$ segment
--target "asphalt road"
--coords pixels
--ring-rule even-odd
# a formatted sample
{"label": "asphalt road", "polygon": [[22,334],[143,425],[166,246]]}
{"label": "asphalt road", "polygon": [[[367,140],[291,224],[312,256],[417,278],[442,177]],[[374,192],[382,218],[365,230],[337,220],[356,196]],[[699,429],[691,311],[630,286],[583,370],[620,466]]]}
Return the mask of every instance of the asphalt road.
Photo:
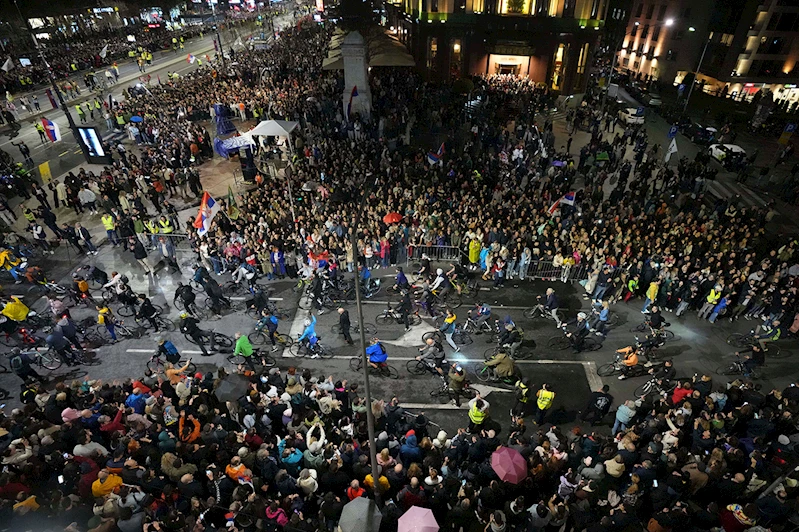
{"label": "asphalt road", "polygon": [[[634,341],[630,328],[641,322],[640,300],[616,304],[613,309],[620,317],[620,324],[609,333],[600,350],[593,352],[552,351],[546,348],[547,339],[560,333],[548,320],[530,321],[522,316],[523,309],[550,285],[559,293],[567,315],[573,317],[580,308],[587,307],[580,285],[538,281],[517,282],[499,290],[482,290],[479,297],[492,305],[497,319],[509,314],[525,331],[525,338],[533,338],[538,345],[534,358],[518,363],[523,375],[529,377],[536,388],[545,382],[552,384],[557,395],[551,415],[554,422],[571,425],[593,389],[608,383],[617,403],[632,397],[635,388],[644,382],[644,377],[618,381],[616,377],[600,378],[596,373],[597,366],[611,361],[615,350]],[[466,423],[465,405],[459,410],[453,405],[429,396],[439,383],[434,376],[411,376],[404,367],[417,353],[422,334],[434,328],[427,319],[407,333],[400,324],[377,327],[377,334],[388,348],[390,362],[399,372],[399,380],[372,377],[373,397],[388,399],[396,395],[412,412],[424,412],[444,429],[451,430]],[[713,375],[716,368],[730,360],[734,350],[724,342],[729,333],[747,331],[755,322],[728,323],[721,320],[714,325],[697,319],[693,312],[681,318],[666,314],[677,337],[663,348],[662,352],[673,359],[679,378],[705,373]],[[155,347],[155,333],[101,347],[90,355],[98,363],[68,374],[65,367],[53,373],[55,379],[85,378],[111,380],[141,375]],[[317,332],[323,344],[331,348],[335,355],[332,359],[295,359],[287,352],[278,357],[278,366],[285,370],[289,367],[310,368],[314,375],[363,383],[363,377],[350,369],[349,360],[359,354],[358,337],[355,346],[348,346],[341,337],[330,332],[339,319],[334,310],[318,316]],[[169,308],[168,318],[177,321],[179,312],[171,307],[176,281],[188,281],[188,267],[180,276],[161,271],[155,283],[140,273],[139,267],[120,251],[104,245],[99,256],[90,258],[109,272],[115,269],[128,275],[135,291],[147,293],[155,303]],[[270,282],[278,306],[289,312],[291,318],[280,324],[279,330],[295,337],[301,332],[307,312],[297,308],[298,295],[293,292],[291,280]],[[514,399],[509,387],[495,382],[484,388],[473,375],[471,380],[491,404],[494,417],[506,428]],[[166,333],[183,355],[193,357],[199,371],[213,371],[222,366],[233,370],[224,353],[205,357],[179,333]],[[767,390],[784,387],[791,381],[793,365],[791,358],[768,361],[761,384]],[[234,312],[219,319],[203,323],[203,328],[232,336],[238,331],[250,333],[255,322],[241,312]],[[456,353],[447,348],[448,360],[461,362],[470,372],[474,363],[480,363],[488,346],[486,336],[472,336],[473,342]],[[383,292],[363,305],[365,322],[374,324],[376,317],[390,300]],[[16,393],[20,380],[12,374],[0,374],[0,386]],[[79,308],[71,311],[76,320],[94,317],[97,312]],[[465,297],[463,306],[456,310],[461,322],[473,301]],[[380,270],[375,276],[387,275],[383,283],[391,283],[390,272]],[[794,348],[795,340],[782,340],[783,348]],[[353,322],[357,319],[355,305],[348,305]],[[221,284],[230,277],[226,274],[219,278]],[[35,309],[44,311],[41,299]],[[16,405],[16,398],[11,398],[8,405]],[[191,257],[187,255],[184,260],[187,265]]]}

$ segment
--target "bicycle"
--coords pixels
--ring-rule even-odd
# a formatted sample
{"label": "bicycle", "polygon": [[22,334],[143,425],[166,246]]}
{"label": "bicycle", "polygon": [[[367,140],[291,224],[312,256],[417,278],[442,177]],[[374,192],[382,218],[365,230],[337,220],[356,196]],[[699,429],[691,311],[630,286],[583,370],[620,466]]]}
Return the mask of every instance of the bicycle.
{"label": "bicycle", "polygon": [[474,295],[479,292],[480,288],[477,280],[464,280],[460,278],[450,280],[453,286],[453,289],[457,292],[462,296],[467,296]]}
{"label": "bicycle", "polygon": [[667,322],[664,323],[664,327],[657,331],[651,327],[648,322],[645,321],[632,328],[631,327],[630,332],[647,333],[651,336],[659,335],[660,339],[664,342],[675,339],[675,334],[671,331],[665,328],[671,324]]}
{"label": "bicycle", "polygon": [[334,356],[334,352],[322,344],[321,343],[321,338],[317,337],[316,344],[312,345],[306,340],[295,343],[289,348],[291,353],[294,357],[301,358],[308,356],[312,358],[323,358],[328,359]]}
{"label": "bicycle", "polygon": [[[159,353],[155,353],[147,362],[147,368],[152,372],[156,374],[160,374],[164,373],[166,365],[168,362],[162,359]],[[186,371],[190,374],[196,374],[196,365],[189,360],[184,360],[180,359],[177,363],[173,364],[174,367],[181,368],[188,362],[188,366]]]}
{"label": "bicycle", "polygon": [[556,321],[554,316],[549,312],[545,310],[542,304],[537,305],[527,309],[523,311],[523,316],[528,319],[546,319],[558,323],[563,321],[563,317],[562,313],[560,309],[556,309],[556,313],[560,322]]}
{"label": "bicycle", "polygon": [[[123,339],[134,338],[138,337],[137,333],[123,324],[123,322],[115,323],[114,329],[116,336]],[[97,324],[95,331],[98,336],[104,340],[108,339],[108,340],[112,339],[108,330],[104,324]]]}
{"label": "bicycle", "polygon": [[658,382],[658,379],[653,377],[637,387],[634,392],[635,397],[647,396],[653,393],[660,395],[667,395],[673,391],[677,387],[677,382],[667,381],[666,386]]}
{"label": "bicycle", "polygon": [[[404,323],[402,314],[391,307],[391,303],[388,302],[385,309],[375,318],[376,325],[388,325],[393,323],[402,324]],[[408,318],[410,326],[415,326],[420,324],[422,320],[417,310],[408,314]]]}
{"label": "bicycle", "polygon": [[[364,334],[367,336],[373,336],[378,332],[375,326],[369,323],[364,323]],[[356,324],[351,324],[349,329],[350,335],[360,335],[360,328],[359,324],[355,323]],[[331,333],[336,335],[341,334],[341,329],[338,323],[331,326]]]}
{"label": "bicycle", "polygon": [[[231,311],[236,311],[241,310],[242,305],[235,301],[233,301],[229,298],[220,298],[220,307],[222,310],[227,309]],[[207,309],[212,309],[213,302],[211,297],[209,296],[204,299],[204,304]]]}
{"label": "bicycle", "polygon": [[[601,365],[597,369],[597,375],[603,377],[609,377],[623,374],[626,367],[622,355],[617,352],[614,359],[611,363]],[[639,364],[629,368],[629,371],[644,371],[644,367]],[[628,375],[631,376],[639,376],[637,375]]]}
{"label": "bicycle", "polygon": [[[174,322],[163,317],[159,315],[154,316],[154,320],[158,326],[159,331],[163,331],[174,332],[177,328]],[[137,319],[135,320],[142,332],[146,331],[151,329],[152,325],[148,319],[145,318],[141,319]]]}
{"label": "bicycle", "polygon": [[62,359],[48,347],[37,347],[22,351],[32,359],[33,364],[45,369],[52,371],[59,369],[63,364]]}
{"label": "bicycle", "polygon": [[265,368],[270,368],[276,365],[275,359],[268,354],[262,352],[256,349],[253,352],[251,356],[247,357],[240,354],[231,354],[227,356],[227,361],[236,367],[241,366],[248,365],[248,358],[252,361],[259,361],[261,366]]}
{"label": "bicycle", "polygon": [[[377,369],[369,365],[370,372],[378,376],[393,379],[399,379],[399,373],[394,367],[384,362],[377,364]],[[351,370],[359,373],[362,369],[363,360],[361,356],[351,358],[349,363]]]}
{"label": "bicycle", "polygon": [[483,321],[478,325],[475,319],[472,318],[471,311],[467,317],[466,321],[463,326],[463,330],[471,334],[493,334],[497,332],[496,328],[490,325],[487,320]]}
{"label": "bicycle", "polygon": [[[605,323],[605,327],[610,328],[616,327],[620,321],[620,317],[617,313],[613,311],[609,311],[607,320]],[[592,306],[592,308],[580,310],[589,315],[590,319],[596,318],[598,319],[600,312],[596,307]]]}
{"label": "bicycle", "polygon": [[[464,330],[461,324],[455,324],[455,329],[452,334],[452,340],[457,345],[470,345],[473,341],[469,333]],[[438,342],[443,344],[446,340],[446,335],[437,328],[440,327],[442,321],[442,317],[438,316],[434,323],[436,330],[427,332],[422,335],[422,341],[425,342],[430,338],[432,338]]]}
{"label": "bicycle", "polygon": [[177,310],[189,312],[191,314],[201,320],[211,318],[213,313],[208,308],[200,307],[196,304],[196,301],[190,304],[188,310],[185,304],[181,298],[176,296],[173,300],[173,305]]}
{"label": "bicycle", "polygon": [[[755,337],[756,335],[754,329],[748,333],[733,333],[728,336],[726,340],[727,344],[739,349],[746,349],[759,342]],[[786,351],[782,351],[779,345],[772,341],[773,342],[768,342],[767,348],[763,351],[771,358],[780,359],[790,356],[790,352]]]}
{"label": "bicycle", "polygon": [[431,290],[431,294],[438,299],[438,301],[446,306],[454,309],[462,306],[462,299],[455,289],[453,288],[448,291],[444,297],[442,302],[440,295],[443,289],[439,289]]}
{"label": "bicycle", "polygon": [[[550,337],[547,343],[548,348],[555,350],[565,350],[573,346],[573,340],[565,334]],[[592,336],[587,336],[583,338],[582,351],[596,351],[602,347],[602,343]]]}
{"label": "bicycle", "polygon": [[421,376],[429,373],[444,380],[444,375],[438,373],[436,365],[431,365],[421,360],[412,359],[406,362],[406,370],[411,374],[417,376]]}
{"label": "bicycle", "polygon": [[[452,399],[453,393],[447,380],[442,378],[440,386],[430,392],[431,398],[435,398],[444,399],[448,401]],[[473,399],[476,395],[477,392],[470,386],[468,381],[465,379],[463,388],[459,394],[468,400]]]}
{"label": "bicycle", "polygon": [[720,366],[716,369],[716,373],[721,376],[734,376],[739,375],[756,380],[762,377],[762,372],[760,367],[756,366],[750,369],[746,368],[744,361],[741,360],[739,355],[736,355],[736,359],[725,365]]}
{"label": "bicycle", "polygon": [[[532,349],[529,349],[524,346],[524,339],[523,343],[517,348],[516,353],[511,357],[515,360],[526,360],[533,356],[534,353]],[[495,345],[497,346],[486,349],[484,353],[484,360],[489,361],[497,354],[502,351],[506,352],[510,357],[510,348],[505,346]]]}
{"label": "bicycle", "polygon": [[372,279],[368,286],[362,286],[362,294],[365,299],[369,299],[377,295],[381,292],[382,286],[380,279]]}
{"label": "bicycle", "polygon": [[[13,332],[6,332],[0,333],[0,343],[8,347],[25,346],[35,346],[41,343],[42,339],[33,335],[33,331],[27,327],[21,326],[18,324]],[[18,340],[13,337],[15,333],[19,335],[19,339]]]}
{"label": "bicycle", "polygon": [[[235,342],[233,338],[231,337],[215,331],[200,331],[203,333],[201,337],[202,345],[207,346],[211,344],[207,337],[209,335],[213,335],[214,340],[214,344],[217,348],[228,349],[233,347]],[[190,342],[195,345],[198,345],[197,341],[187,333],[184,332],[184,337]]]}
{"label": "bicycle", "polygon": [[[256,326],[256,330],[249,334],[248,338],[253,345],[262,345],[270,342],[268,333],[264,332]],[[277,332],[274,335],[276,345],[285,349],[290,347],[295,342],[289,335]]]}
{"label": "bicycle", "polygon": [[482,382],[497,382],[507,384],[514,385],[519,378],[521,378],[521,370],[517,367],[514,368],[514,375],[509,377],[500,377],[496,372],[494,367],[485,365],[485,363],[474,363],[471,368],[477,379]]}
{"label": "bicycle", "polygon": [[[137,311],[137,304],[124,304],[118,308],[117,313],[119,316],[126,317],[132,317],[136,315]],[[153,304],[154,308],[159,315],[164,312],[164,308],[159,305]]]}
{"label": "bicycle", "polygon": [[[264,309],[269,311],[269,313],[273,315],[279,319],[288,319],[290,316],[289,312],[285,309],[279,308],[273,302],[269,301]],[[249,317],[255,319],[260,319],[262,316],[261,311],[249,305],[245,313]]]}

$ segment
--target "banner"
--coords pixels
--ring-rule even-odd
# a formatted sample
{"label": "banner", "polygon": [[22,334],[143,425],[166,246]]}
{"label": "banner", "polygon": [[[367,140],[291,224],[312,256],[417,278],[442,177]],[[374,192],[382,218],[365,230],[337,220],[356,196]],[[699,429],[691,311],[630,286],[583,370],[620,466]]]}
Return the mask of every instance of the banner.
{"label": "banner", "polygon": [[49,161],[45,161],[39,165],[39,171],[41,179],[44,184],[48,184],[52,179],[51,169],[50,168]]}

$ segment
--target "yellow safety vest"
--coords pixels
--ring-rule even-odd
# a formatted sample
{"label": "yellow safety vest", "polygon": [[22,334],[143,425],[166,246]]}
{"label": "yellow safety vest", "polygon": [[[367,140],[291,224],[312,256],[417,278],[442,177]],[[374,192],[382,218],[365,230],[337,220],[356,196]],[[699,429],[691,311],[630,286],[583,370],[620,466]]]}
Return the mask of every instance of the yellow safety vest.
{"label": "yellow safety vest", "polygon": [[159,232],[158,228],[151,222],[147,221],[149,222],[144,223],[150,233],[155,234]]}
{"label": "yellow safety vest", "polygon": [[537,401],[537,405],[540,410],[545,410],[551,407],[555,394],[553,392],[542,389],[538,397]]}
{"label": "yellow safety vest", "polygon": [[167,220],[168,221],[163,221],[159,220],[159,224],[161,228],[161,232],[164,233],[168,233],[166,234],[173,232],[173,229],[170,222]]}
{"label": "yellow safety vest", "polygon": [[115,228],[114,218],[110,215],[105,215],[101,217],[101,221],[104,227],[107,231],[116,229]]}
{"label": "yellow safety vest", "polygon": [[522,403],[527,403],[529,400],[528,393],[529,387],[525,385],[520,381],[517,381],[515,386],[520,389],[521,393],[521,398],[518,400]]}
{"label": "yellow safety vest", "polygon": [[84,112],[80,104],[78,104],[74,106],[76,110],[79,115],[83,115],[84,113]]}
{"label": "yellow safety vest", "polygon": [[473,423],[478,425],[483,423],[486,416],[485,412],[482,411],[474,404],[470,409],[468,414],[470,419]]}
{"label": "yellow safety vest", "polygon": [[706,298],[708,303],[717,304],[720,299],[721,295],[721,291],[716,291],[715,289],[711,289],[710,293]]}
{"label": "yellow safety vest", "polygon": [[99,101],[97,100],[96,99],[94,103],[95,105],[95,109],[100,109],[101,107],[101,105]]}

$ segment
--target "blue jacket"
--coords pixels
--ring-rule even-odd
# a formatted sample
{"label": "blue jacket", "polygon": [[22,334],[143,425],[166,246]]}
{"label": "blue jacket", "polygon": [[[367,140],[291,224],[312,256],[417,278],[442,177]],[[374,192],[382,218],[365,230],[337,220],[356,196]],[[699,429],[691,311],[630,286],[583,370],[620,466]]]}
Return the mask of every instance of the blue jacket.
{"label": "blue jacket", "polygon": [[400,451],[400,459],[407,468],[412,463],[422,461],[422,453],[417,444],[417,439],[415,435],[411,435],[406,440],[405,444],[402,445]]}
{"label": "blue jacket", "polygon": [[126,399],[125,404],[126,406],[131,408],[138,414],[144,414],[146,403],[146,396],[140,393],[139,395],[132,394]]}
{"label": "blue jacket", "polygon": [[373,363],[384,363],[387,359],[387,354],[384,348],[380,343],[376,343],[366,348],[366,353],[369,357],[369,361]]}
{"label": "blue jacket", "polygon": [[632,420],[636,413],[637,412],[623,404],[618,407],[616,414],[616,418],[620,423],[628,424]]}
{"label": "blue jacket", "polygon": [[305,340],[303,339],[308,339],[311,343],[315,343],[316,339],[315,327],[317,320],[316,316],[313,316],[309,325],[305,329],[303,333],[300,337],[298,341]]}

